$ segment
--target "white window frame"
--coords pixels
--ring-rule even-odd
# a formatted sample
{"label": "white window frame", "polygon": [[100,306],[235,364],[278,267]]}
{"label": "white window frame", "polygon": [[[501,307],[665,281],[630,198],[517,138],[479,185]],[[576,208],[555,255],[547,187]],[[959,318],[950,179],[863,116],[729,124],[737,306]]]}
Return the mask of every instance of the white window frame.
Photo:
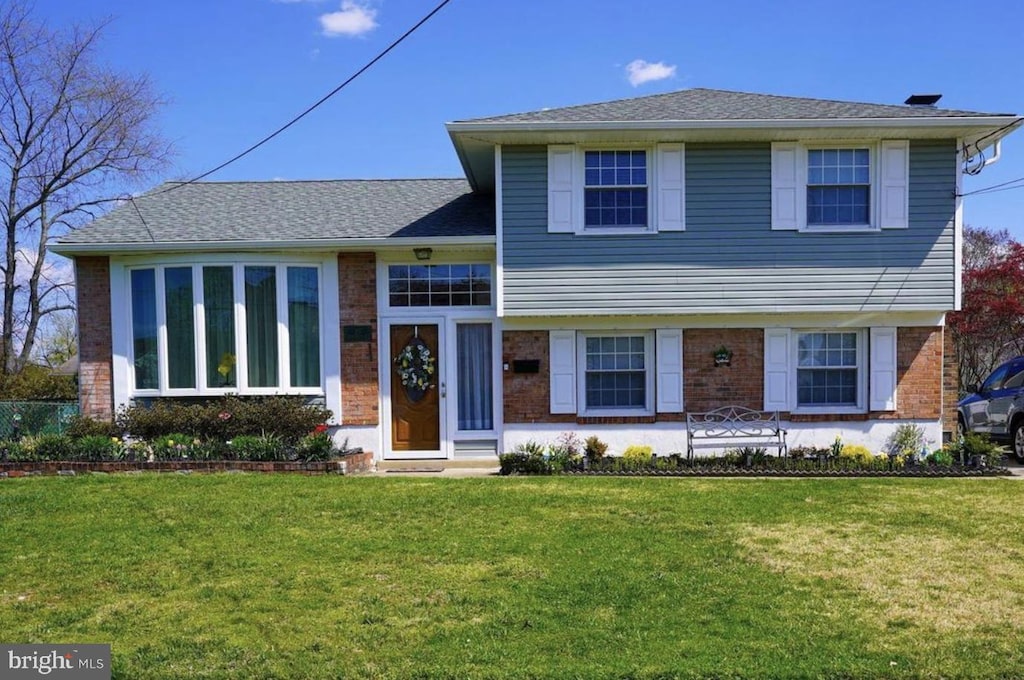
{"label": "white window frame", "polygon": [[[404,258],[400,259],[388,259],[378,258],[377,277],[377,293],[379,301],[379,310],[381,314],[422,316],[432,313],[447,313],[448,310],[468,313],[483,312],[487,318],[493,318],[497,300],[496,281],[496,266],[494,261],[486,258],[455,259],[447,258],[434,258],[428,261],[423,261]],[[486,305],[400,306],[392,306],[390,299],[390,266],[398,266],[435,265],[464,266],[485,265],[491,268],[490,304]]]}
{"label": "white window frame", "polygon": [[[878,144],[866,142],[831,142],[827,143],[804,143],[800,145],[798,165],[799,207],[799,216],[803,230],[810,232],[843,233],[878,230]],[[809,224],[808,219],[808,209],[807,200],[809,164],[809,152],[813,150],[851,150],[867,148],[869,155],[869,222],[861,224],[856,223],[846,224]]]}
{"label": "white window frame", "polygon": [[[577,350],[577,414],[581,417],[630,417],[655,415],[655,360],[654,343],[655,333],[651,330],[636,331],[620,330],[611,331],[588,330],[576,332]],[[587,407],[586,394],[586,342],[588,338],[625,337],[644,337],[645,404],[643,408],[607,409],[592,409]]]}
{"label": "white window frame", "polygon": [[[808,230],[817,231],[827,230],[842,231],[855,231],[875,228],[871,225],[877,224],[877,145],[867,144],[806,144],[802,152],[803,166],[803,175],[804,217]],[[868,222],[864,223],[853,222],[847,223],[810,223],[807,213],[809,208],[807,200],[807,195],[812,185],[809,183],[810,157],[810,152],[818,150],[847,150],[851,151],[864,150],[868,151]],[[837,187],[860,186],[852,184],[826,184],[813,186],[820,187]]]}
{"label": "white window frame", "polygon": [[[681,143],[667,143],[657,144],[589,143],[576,145],[552,145],[548,147],[548,231],[552,233],[570,233],[579,236],[638,236],[685,230],[685,145]],[[645,151],[647,159],[647,225],[643,227],[585,227],[585,153],[589,151],[628,151]],[[554,173],[565,173],[561,178],[555,178]]]}
{"label": "white window frame", "polygon": [[[592,234],[629,234],[657,232],[653,196],[655,192],[654,171],[656,152],[654,146],[640,145],[588,145],[579,147],[575,159],[579,180],[577,204],[581,207],[579,233]],[[586,152],[605,152],[627,151],[644,151],[646,159],[646,207],[647,225],[611,226],[586,226],[586,195],[588,187],[598,190],[605,189],[637,189],[640,185],[599,185],[589,186],[586,182]]]}
{"label": "white window frame", "polygon": [[[909,173],[909,142],[905,140],[872,140],[854,139],[844,140],[781,142],[772,144],[772,228],[812,233],[848,233],[877,232],[883,229],[908,227]],[[821,149],[866,149],[869,153],[869,222],[865,224],[808,224],[807,209],[809,151]],[[888,158],[890,153],[896,153],[894,159]]]}
{"label": "white window frame", "polygon": [[[868,363],[867,340],[867,330],[862,328],[792,328],[790,354],[790,391],[793,407],[791,412],[803,414],[858,414],[867,412]],[[799,339],[801,335],[814,333],[834,334],[841,333],[856,333],[857,351],[857,397],[855,405],[813,405],[803,406],[799,405],[798,377]]]}
{"label": "white window frame", "polygon": [[[172,397],[240,395],[294,395],[325,396],[330,378],[326,330],[331,322],[329,304],[337,305],[337,299],[330,303],[327,291],[328,286],[336,286],[336,260],[292,258],[277,256],[248,256],[244,258],[229,257],[155,258],[151,260],[135,260],[124,263],[122,276],[126,306],[126,336],[127,390],[130,397]],[[249,387],[248,379],[244,278],[244,269],[248,266],[275,266],[277,287],[276,295],[278,337],[278,387]],[[211,387],[206,386],[205,318],[202,273],[203,267],[229,266],[233,269],[237,386]],[[287,294],[287,270],[290,266],[316,269],[318,278],[318,300],[320,321],[319,348],[320,379],[317,387],[291,387]],[[196,376],[196,388],[169,388],[164,269],[190,266],[192,271]],[[131,271],[154,269],[156,280],[158,389],[135,389]],[[332,263],[335,268],[333,277],[328,275]],[[335,418],[341,417],[335,406]]]}

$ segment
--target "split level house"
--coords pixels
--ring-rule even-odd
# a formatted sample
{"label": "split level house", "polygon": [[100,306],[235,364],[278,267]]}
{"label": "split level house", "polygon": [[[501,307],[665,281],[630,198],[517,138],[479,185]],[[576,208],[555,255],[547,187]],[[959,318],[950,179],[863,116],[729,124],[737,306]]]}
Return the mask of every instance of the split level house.
{"label": "split level house", "polygon": [[552,441],[563,432],[601,436],[615,453],[629,444],[651,444],[659,454],[686,450],[685,415],[731,405],[780,413],[791,445],[826,445],[837,436],[877,448],[900,423],[919,423],[934,444],[956,427],[956,369],[944,316],[960,304],[962,174],[1022,122],[1018,117],[911,105],[879,105],[697,89],[666,94],[447,123],[447,129],[466,177],[455,179],[165,183],[63,238],[54,250],[75,260],[79,316],[81,408],[86,415],[106,418],[129,403],[223,395],[300,395],[330,408],[337,440],[373,451],[377,459],[489,458],[526,440]]}

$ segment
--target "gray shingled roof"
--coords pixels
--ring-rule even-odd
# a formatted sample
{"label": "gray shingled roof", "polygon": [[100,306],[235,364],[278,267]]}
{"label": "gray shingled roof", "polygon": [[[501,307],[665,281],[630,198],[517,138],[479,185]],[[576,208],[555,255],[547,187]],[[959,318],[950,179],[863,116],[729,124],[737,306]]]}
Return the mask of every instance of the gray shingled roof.
{"label": "gray shingled roof", "polygon": [[487,123],[600,122],[715,120],[761,120],[902,118],[988,116],[1013,114],[988,114],[928,107],[860,103],[759,94],[700,88],[679,91],[642,97],[467,120],[458,122]]}
{"label": "gray shingled roof", "polygon": [[128,202],[60,240],[61,244],[117,244],[228,241],[282,241],[312,239],[457,237],[495,234],[493,197],[472,192],[465,179],[416,179],[412,180],[359,180],[242,182],[200,182],[165,191],[179,183],[166,183],[133,201],[139,211]]}

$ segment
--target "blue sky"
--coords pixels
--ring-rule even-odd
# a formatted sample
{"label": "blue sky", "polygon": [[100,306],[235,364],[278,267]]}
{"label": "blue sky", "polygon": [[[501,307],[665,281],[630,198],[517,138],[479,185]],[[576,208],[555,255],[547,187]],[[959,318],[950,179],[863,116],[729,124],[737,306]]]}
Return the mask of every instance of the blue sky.
{"label": "blue sky", "polygon": [[[461,170],[443,125],[447,121],[700,87],[881,103],[901,103],[911,93],[943,93],[940,106],[985,112],[1024,113],[1024,73],[1020,58],[1024,5],[1018,0],[860,0],[856,2],[620,0],[454,0],[439,14],[381,62],[307,118],[262,149],[209,178],[217,180],[460,176]],[[117,69],[148,73],[168,102],[159,123],[179,152],[167,178],[194,177],[241,151],[335,87],[431,9],[438,0],[89,0],[36,0],[36,14],[54,25],[111,18],[99,56]],[[1008,230],[1024,242],[1024,188],[966,198],[965,223]],[[1024,177],[1024,130],[1004,141],[1002,161],[965,180],[966,192]],[[637,73],[664,77],[631,84],[627,67],[638,62],[656,65]]]}

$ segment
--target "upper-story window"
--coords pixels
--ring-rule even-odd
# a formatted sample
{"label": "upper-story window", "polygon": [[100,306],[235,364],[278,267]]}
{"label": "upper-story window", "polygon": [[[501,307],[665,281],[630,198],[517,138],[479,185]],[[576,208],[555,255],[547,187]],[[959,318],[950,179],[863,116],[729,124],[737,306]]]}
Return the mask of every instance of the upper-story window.
{"label": "upper-story window", "polygon": [[181,395],[233,392],[319,394],[322,390],[321,352],[321,273],[318,265],[215,263],[203,265],[164,265],[132,267],[129,272],[133,382],[136,393]]}
{"label": "upper-story window", "polygon": [[772,186],[771,203],[772,230],[840,231],[903,228],[909,227],[909,142],[905,140],[884,140],[876,143],[829,144],[817,143],[779,142],[772,144],[771,159]]}
{"label": "upper-story window", "polygon": [[816,149],[807,149],[807,225],[870,225],[871,186],[870,174],[870,150],[866,148],[836,148]]}
{"label": "upper-story window", "polygon": [[388,299],[390,307],[489,307],[492,303],[492,286],[491,265],[481,264],[389,265],[388,270]]}
{"label": "upper-story window", "polygon": [[666,143],[644,148],[632,147],[618,148],[554,145],[548,146],[548,231],[586,235],[629,235],[683,230],[685,225],[685,145],[678,143]]}
{"label": "upper-story window", "polygon": [[645,150],[589,150],[584,152],[584,228],[618,227],[643,228],[648,227],[648,185],[647,154]]}

